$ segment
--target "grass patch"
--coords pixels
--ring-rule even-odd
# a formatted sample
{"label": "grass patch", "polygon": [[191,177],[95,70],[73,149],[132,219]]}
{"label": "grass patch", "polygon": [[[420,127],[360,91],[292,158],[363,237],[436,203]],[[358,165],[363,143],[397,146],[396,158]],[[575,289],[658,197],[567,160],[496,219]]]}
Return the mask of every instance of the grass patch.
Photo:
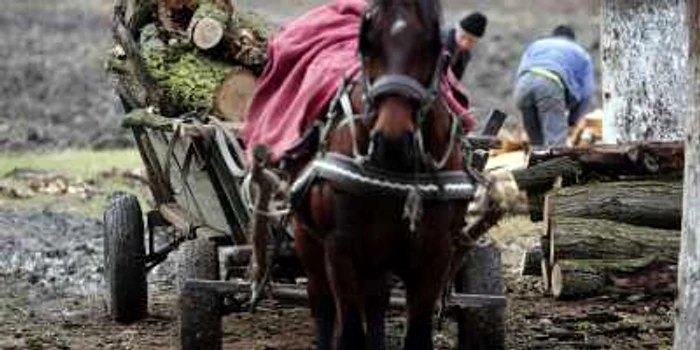
{"label": "grass patch", "polygon": [[[41,193],[37,193],[28,198],[15,198],[5,195],[0,195],[0,209],[41,210],[82,215],[97,219],[101,219],[112,192],[121,191],[134,194],[138,197],[144,211],[151,207],[152,199],[149,189],[144,183],[116,174],[111,170],[129,170],[143,167],[138,151],[134,149],[118,150],[94,151],[88,150],[70,150],[53,153],[34,153],[0,154],[0,180],[16,169],[41,170],[62,175],[69,179],[70,183],[77,186],[88,186],[87,192],[71,193],[56,195]],[[15,183],[26,185],[26,181],[11,179],[4,183],[0,182],[0,186]]]}
{"label": "grass patch", "polygon": [[0,154],[0,176],[4,176],[15,169],[55,170],[70,175],[80,177],[91,177],[103,172],[114,168],[121,169],[134,169],[142,166],[141,160],[138,151],[134,149],[95,151],[87,150],[68,150],[55,153],[22,154]]}

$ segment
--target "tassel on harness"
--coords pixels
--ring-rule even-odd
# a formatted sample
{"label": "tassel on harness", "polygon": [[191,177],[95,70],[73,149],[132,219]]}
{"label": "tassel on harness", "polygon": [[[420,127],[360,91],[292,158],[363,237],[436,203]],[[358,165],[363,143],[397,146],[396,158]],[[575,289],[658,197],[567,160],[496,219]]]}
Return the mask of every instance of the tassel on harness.
{"label": "tassel on harness", "polygon": [[411,189],[407,196],[405,201],[403,217],[409,220],[409,228],[412,233],[416,232],[418,223],[422,216],[423,212],[423,200],[421,196],[417,186]]}

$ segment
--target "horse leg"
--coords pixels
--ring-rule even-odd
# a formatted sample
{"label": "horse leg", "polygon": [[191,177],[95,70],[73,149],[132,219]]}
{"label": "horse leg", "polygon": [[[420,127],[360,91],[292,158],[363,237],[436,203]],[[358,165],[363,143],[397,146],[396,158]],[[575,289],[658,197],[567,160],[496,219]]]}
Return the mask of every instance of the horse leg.
{"label": "horse leg", "polygon": [[444,287],[452,255],[451,240],[448,233],[447,220],[441,220],[434,216],[432,221],[426,220],[430,216],[426,216],[416,237],[412,243],[413,249],[409,250],[410,267],[407,271],[405,283],[407,296],[408,324],[404,348],[406,350],[432,350],[433,322],[435,307]]}
{"label": "horse leg", "polygon": [[324,253],[323,242],[309,235],[307,231],[298,225],[295,228],[295,248],[305,270],[308,279],[307,290],[310,310],[316,324],[316,338],[318,350],[332,350],[332,344],[334,332],[334,327],[336,319],[335,305],[326,274],[324,262]]}
{"label": "horse leg", "polygon": [[365,312],[367,324],[367,333],[370,349],[375,350],[384,350],[386,346],[385,343],[385,322],[386,312],[389,304],[390,292],[390,288],[387,283],[387,278],[384,276],[378,280],[371,283],[365,287]]}
{"label": "horse leg", "polygon": [[326,239],[326,266],[331,287],[335,300],[339,323],[339,333],[336,339],[336,350],[355,350],[366,349],[366,339],[363,324],[364,302],[360,284],[361,277],[357,272],[353,251],[354,239],[337,231]]}

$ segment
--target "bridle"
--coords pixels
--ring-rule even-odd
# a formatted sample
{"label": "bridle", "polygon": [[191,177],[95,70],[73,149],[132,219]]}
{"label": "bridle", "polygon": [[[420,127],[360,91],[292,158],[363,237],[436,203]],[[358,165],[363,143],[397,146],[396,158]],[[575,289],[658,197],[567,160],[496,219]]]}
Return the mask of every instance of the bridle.
{"label": "bridle", "polygon": [[[430,169],[437,171],[445,167],[458,138],[459,121],[456,115],[448,108],[451,117],[450,136],[450,143],[445,153],[439,160],[435,160],[431,154],[425,151],[425,147],[423,131],[427,123],[427,117],[438,101],[441,78],[449,58],[446,54],[440,54],[427,87],[411,76],[400,74],[389,74],[381,75],[372,82],[367,68],[369,59],[366,55],[369,45],[367,41],[367,34],[374,16],[377,12],[377,8],[370,8],[363,15],[360,27],[358,52],[360,57],[361,84],[364,106],[363,119],[369,122],[375,111],[377,102],[381,98],[389,95],[403,97],[418,104],[414,118],[416,125],[415,138],[422,162]],[[354,147],[356,159],[366,159],[368,155],[362,155],[357,152],[358,147]],[[344,113],[349,117],[347,108],[342,108]],[[370,143],[369,152],[374,147]],[[352,137],[356,140],[356,133]]]}
{"label": "bridle", "polygon": [[[380,76],[374,81],[370,80],[367,68],[367,59],[364,53],[367,44],[363,38],[372,20],[371,15],[374,10],[370,9],[363,16],[360,32],[360,41],[361,77],[358,81],[346,77],[339,87],[336,95],[329,106],[327,117],[321,127],[320,146],[316,157],[305,169],[295,181],[291,188],[292,207],[300,207],[310,187],[316,180],[321,179],[333,182],[335,188],[359,195],[381,194],[405,199],[404,215],[409,221],[411,231],[415,232],[422,213],[422,200],[440,201],[467,200],[473,198],[476,189],[474,176],[462,170],[445,170],[448,160],[456,148],[460,133],[460,116],[440,98],[440,81],[447,63],[447,56],[443,54],[439,57],[427,88],[411,76],[390,74]],[[386,95],[402,96],[418,103],[415,118],[416,124],[415,139],[422,163],[427,171],[404,174],[390,172],[375,168],[367,161],[372,153],[373,144],[370,140],[366,154],[362,154],[358,142],[357,120],[367,122],[374,112],[377,100]],[[424,147],[423,132],[427,124],[427,116],[439,101],[449,113],[451,120],[449,144],[444,154],[437,161]],[[330,133],[342,127],[348,127],[352,140],[352,156],[346,156],[330,151],[328,145]],[[350,95],[357,82],[361,84],[365,110],[360,114],[354,114]]]}

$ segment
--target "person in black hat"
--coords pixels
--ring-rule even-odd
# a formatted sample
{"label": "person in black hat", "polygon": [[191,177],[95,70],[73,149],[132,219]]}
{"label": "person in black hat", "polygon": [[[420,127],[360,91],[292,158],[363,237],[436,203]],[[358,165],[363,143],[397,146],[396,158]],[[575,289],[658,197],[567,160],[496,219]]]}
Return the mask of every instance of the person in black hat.
{"label": "person in black hat", "polygon": [[475,12],[462,18],[455,27],[443,32],[443,44],[450,54],[450,67],[457,78],[461,80],[467,66],[471,59],[471,53],[478,43],[480,39],[484,35],[488,22],[486,16],[479,12]]}

